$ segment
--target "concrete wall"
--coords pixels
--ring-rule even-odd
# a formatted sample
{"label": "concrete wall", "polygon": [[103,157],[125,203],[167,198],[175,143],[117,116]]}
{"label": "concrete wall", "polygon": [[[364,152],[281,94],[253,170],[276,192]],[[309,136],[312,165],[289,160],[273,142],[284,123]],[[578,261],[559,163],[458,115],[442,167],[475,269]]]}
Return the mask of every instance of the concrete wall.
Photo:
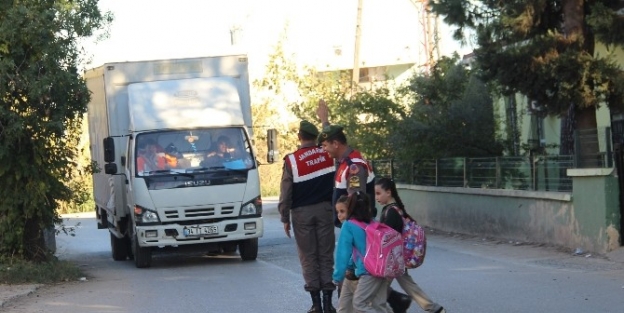
{"label": "concrete wall", "polygon": [[617,180],[613,181],[611,176],[602,176],[597,179],[574,177],[574,190],[579,190],[574,196],[570,193],[511,190],[420,186],[400,184],[397,186],[401,198],[406,205],[408,212],[422,225],[438,230],[518,241],[551,244],[573,249],[580,247],[586,251],[605,253],[618,247],[619,237],[618,225],[619,215],[617,208]]}
{"label": "concrete wall", "polygon": [[574,200],[574,206],[577,218],[579,222],[579,237],[586,239],[588,245],[594,244],[594,251],[611,251],[619,247],[620,240],[619,229],[620,222],[619,197],[619,186],[617,178],[613,175],[614,169],[611,168],[599,169],[568,169],[568,176],[572,176],[573,180]]}

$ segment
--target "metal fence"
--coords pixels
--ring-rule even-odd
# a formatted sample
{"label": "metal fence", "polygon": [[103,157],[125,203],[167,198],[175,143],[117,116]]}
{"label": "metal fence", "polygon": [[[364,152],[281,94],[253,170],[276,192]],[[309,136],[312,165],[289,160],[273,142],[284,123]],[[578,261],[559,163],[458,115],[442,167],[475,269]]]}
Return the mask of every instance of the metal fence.
{"label": "metal fence", "polygon": [[527,157],[498,157],[476,158],[447,158],[433,160],[429,159],[410,162],[400,162],[393,160],[376,160],[372,162],[376,175],[390,177],[397,182],[416,185],[454,187],[548,191],[572,192],[572,179],[566,175],[566,169],[574,167],[574,156],[552,156],[536,155]]}
{"label": "metal fence", "polygon": [[613,154],[611,134],[611,127],[602,127],[604,128],[577,130],[574,134],[575,147],[574,151],[575,157],[575,167],[586,168],[594,167],[592,168],[613,167]]}
{"label": "metal fence", "polygon": [[515,156],[468,158],[450,158],[417,160],[410,162],[400,162],[393,160],[376,160],[372,162],[376,175],[390,177],[400,183],[429,186],[524,190],[572,192],[572,180],[567,175],[567,168],[602,168],[614,166],[614,160],[612,144],[614,135],[618,142],[624,142],[624,126],[620,125],[613,134],[610,127],[602,127],[595,129],[575,130],[574,135],[574,155],[547,155],[545,147],[540,145],[540,140],[529,140],[534,146],[528,156]]}

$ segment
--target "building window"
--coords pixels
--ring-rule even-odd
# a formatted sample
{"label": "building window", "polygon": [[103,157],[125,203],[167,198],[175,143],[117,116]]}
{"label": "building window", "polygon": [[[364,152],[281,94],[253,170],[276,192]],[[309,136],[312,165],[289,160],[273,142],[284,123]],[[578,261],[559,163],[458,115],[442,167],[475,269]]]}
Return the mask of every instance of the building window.
{"label": "building window", "polygon": [[386,81],[387,67],[383,66],[378,66],[380,67],[359,68],[360,73],[360,77],[359,82],[362,83],[372,82],[379,81]]}

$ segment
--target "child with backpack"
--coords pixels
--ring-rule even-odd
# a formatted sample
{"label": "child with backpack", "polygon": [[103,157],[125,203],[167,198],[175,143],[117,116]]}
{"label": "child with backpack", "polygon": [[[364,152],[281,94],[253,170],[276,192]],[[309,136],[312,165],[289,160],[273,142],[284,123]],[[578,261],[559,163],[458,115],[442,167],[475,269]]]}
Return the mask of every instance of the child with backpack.
{"label": "child with backpack", "polygon": [[[375,184],[375,200],[380,204],[384,206],[381,212],[380,221],[401,233],[403,229],[404,218],[413,220],[406,211],[403,203],[398,194],[395,183],[391,179],[383,177],[378,179]],[[414,299],[422,309],[428,312],[439,313],[446,313],[445,309],[437,303],[433,302],[429,297],[416,283],[409,274],[406,269],[404,274],[395,278],[403,290]]]}
{"label": "child with backpack", "polygon": [[[359,191],[348,196],[346,204],[348,215],[346,221],[343,222],[336,248],[336,255],[333,276],[333,280],[336,285],[343,284],[337,312],[356,312],[387,313],[392,312],[386,302],[388,288],[391,280],[370,275],[364,266],[363,257],[366,253],[366,231],[355,223],[360,222],[366,224],[373,222],[368,196],[364,193]],[[354,275],[351,279],[357,279],[356,283],[343,283],[345,276],[352,263]],[[352,295],[352,310],[349,306],[348,296],[342,298],[348,286],[352,287],[357,286]]]}
{"label": "child with backpack", "polygon": [[[346,278],[338,288],[339,303],[337,309],[337,313],[353,313],[353,296],[357,286],[358,279],[354,274],[355,267],[352,259],[350,259],[345,275]],[[344,223],[350,214],[347,203],[349,198],[347,195],[343,195],[338,198],[335,205],[336,216],[340,223]]]}

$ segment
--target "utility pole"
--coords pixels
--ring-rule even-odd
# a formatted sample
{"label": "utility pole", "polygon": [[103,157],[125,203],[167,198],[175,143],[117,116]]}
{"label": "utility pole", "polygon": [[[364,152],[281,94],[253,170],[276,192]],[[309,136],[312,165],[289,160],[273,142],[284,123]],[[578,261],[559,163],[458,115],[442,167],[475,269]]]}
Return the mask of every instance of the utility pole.
{"label": "utility pole", "polygon": [[419,15],[419,19],[422,29],[422,44],[424,64],[423,65],[428,72],[432,66],[440,56],[439,46],[438,25],[438,19],[430,14],[428,8],[428,0],[411,0],[412,4],[416,7]]}
{"label": "utility pole", "polygon": [[361,26],[362,10],[363,0],[358,0],[357,14],[356,27],[355,44],[354,55],[354,62],[352,74],[351,91],[353,96],[359,83],[359,76],[360,72],[359,67],[360,42],[361,38]]}

